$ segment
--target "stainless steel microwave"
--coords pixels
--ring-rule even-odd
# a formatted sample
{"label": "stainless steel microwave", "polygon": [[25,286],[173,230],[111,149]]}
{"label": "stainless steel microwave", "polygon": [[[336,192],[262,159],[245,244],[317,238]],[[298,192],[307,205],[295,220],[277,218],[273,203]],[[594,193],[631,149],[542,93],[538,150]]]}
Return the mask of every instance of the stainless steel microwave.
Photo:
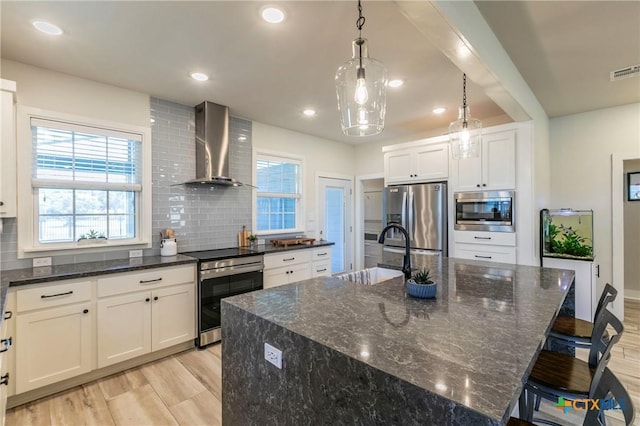
{"label": "stainless steel microwave", "polygon": [[515,191],[485,191],[483,192],[467,192],[454,194],[455,206],[455,217],[454,230],[460,230],[485,231],[496,232],[515,232]]}

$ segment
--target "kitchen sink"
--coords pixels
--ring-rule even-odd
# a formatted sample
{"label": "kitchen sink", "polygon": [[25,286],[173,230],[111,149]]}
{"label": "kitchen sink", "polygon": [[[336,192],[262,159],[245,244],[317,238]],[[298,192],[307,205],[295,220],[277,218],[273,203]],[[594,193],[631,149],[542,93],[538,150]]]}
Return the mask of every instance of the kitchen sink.
{"label": "kitchen sink", "polygon": [[345,280],[367,285],[376,284],[403,276],[403,272],[399,270],[379,267],[374,267],[336,276],[338,278]]}

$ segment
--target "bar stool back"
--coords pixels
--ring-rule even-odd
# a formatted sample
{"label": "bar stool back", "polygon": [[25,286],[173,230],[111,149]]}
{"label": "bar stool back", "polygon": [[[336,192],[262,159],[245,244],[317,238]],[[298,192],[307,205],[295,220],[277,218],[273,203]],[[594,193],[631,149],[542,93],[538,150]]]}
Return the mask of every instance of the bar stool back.
{"label": "bar stool back", "polygon": [[[600,410],[588,410],[583,425],[606,425],[604,418],[603,412],[606,408],[613,409],[621,409],[627,426],[632,425],[635,417],[635,410],[632,399],[626,389],[612,371],[607,367],[603,372],[594,397],[599,400],[599,406]],[[607,405],[615,403],[616,407]]]}

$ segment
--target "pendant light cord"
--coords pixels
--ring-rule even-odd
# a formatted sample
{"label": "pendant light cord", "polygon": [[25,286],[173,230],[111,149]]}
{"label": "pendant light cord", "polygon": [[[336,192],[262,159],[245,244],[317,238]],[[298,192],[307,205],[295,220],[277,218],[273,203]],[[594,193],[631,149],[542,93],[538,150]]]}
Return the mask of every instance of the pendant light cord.
{"label": "pendant light cord", "polygon": [[361,34],[362,32],[362,26],[363,28],[365,22],[365,18],[362,13],[362,11],[361,0],[358,0],[358,10],[359,16],[356,22],[356,26],[359,32],[359,68],[362,69],[362,43],[363,45],[362,38]]}
{"label": "pendant light cord", "polygon": [[467,126],[466,107],[467,109],[466,89],[466,73],[463,73],[463,127],[466,128]]}

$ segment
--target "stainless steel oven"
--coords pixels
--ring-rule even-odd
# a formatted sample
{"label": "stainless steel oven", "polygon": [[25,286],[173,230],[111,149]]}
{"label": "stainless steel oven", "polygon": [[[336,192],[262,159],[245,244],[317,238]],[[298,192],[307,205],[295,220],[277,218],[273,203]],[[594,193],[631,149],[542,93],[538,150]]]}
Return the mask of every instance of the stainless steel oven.
{"label": "stainless steel oven", "polygon": [[262,289],[263,285],[263,275],[264,263],[262,254],[253,252],[248,249],[225,249],[182,253],[199,259],[198,282],[198,310],[197,315],[198,331],[196,341],[197,347],[202,347],[221,340],[221,299],[231,296]]}
{"label": "stainless steel oven", "polygon": [[460,230],[487,231],[496,232],[515,232],[515,191],[485,191],[483,192],[467,192],[454,194],[455,206],[455,217],[454,230]]}

